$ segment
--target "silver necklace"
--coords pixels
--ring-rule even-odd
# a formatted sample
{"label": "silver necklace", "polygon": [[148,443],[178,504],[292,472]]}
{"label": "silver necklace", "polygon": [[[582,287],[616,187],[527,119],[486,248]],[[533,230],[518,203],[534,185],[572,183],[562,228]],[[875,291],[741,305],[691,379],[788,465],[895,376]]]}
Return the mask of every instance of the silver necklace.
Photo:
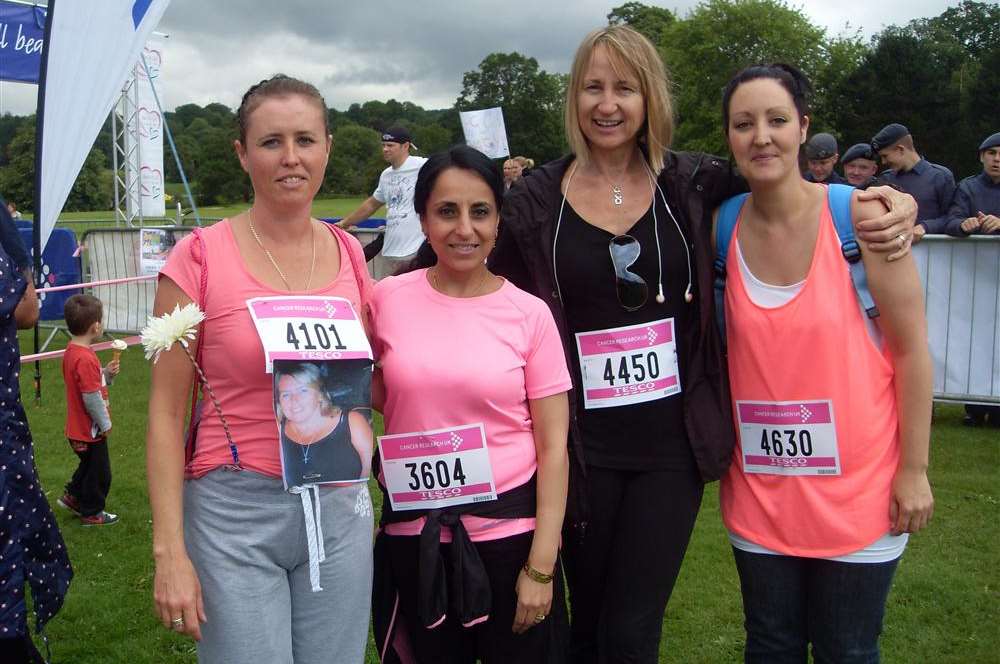
{"label": "silver necklace", "polygon": [[[249,227],[256,242],[259,247],[268,259],[285,285],[288,291],[294,291],[288,280],[271,253],[263,244],[261,239],[253,223],[253,213],[251,207],[248,212]],[[312,254],[310,269],[307,281],[304,290],[309,291],[314,272],[316,259],[316,250],[315,233],[310,219]]]}
{"label": "silver necklace", "polygon": [[622,188],[620,184],[612,184],[611,187],[613,203],[616,206],[622,206],[624,201],[623,196]]}

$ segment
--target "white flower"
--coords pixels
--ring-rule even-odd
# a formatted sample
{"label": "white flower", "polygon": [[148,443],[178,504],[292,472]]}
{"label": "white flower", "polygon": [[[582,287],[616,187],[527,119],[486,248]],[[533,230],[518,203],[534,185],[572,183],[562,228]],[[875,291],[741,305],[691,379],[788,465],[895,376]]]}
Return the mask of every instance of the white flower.
{"label": "white flower", "polygon": [[204,314],[195,303],[191,303],[182,307],[175,305],[174,311],[156,318],[150,316],[146,328],[141,331],[141,341],[144,347],[146,359],[151,359],[154,363],[158,361],[160,354],[169,350],[178,341],[187,349],[189,339],[193,340],[196,334],[196,328],[204,319]]}

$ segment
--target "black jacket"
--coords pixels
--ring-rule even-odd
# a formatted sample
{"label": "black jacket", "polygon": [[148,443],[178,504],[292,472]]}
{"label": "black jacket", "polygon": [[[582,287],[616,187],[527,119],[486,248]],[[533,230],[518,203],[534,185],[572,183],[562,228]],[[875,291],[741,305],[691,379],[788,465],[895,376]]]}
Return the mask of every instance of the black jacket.
{"label": "black jacket", "polygon": [[[695,324],[685,331],[688,353],[684,397],[685,426],[702,479],[706,482],[719,479],[730,465],[735,440],[726,361],[715,323],[713,293],[713,253],[711,239],[711,213],[726,198],[746,190],[746,185],[733,171],[727,161],[705,153],[671,152],[666,153],[666,164],[657,180],[687,236],[694,265]],[[553,239],[556,220],[562,199],[561,180],[574,157],[568,156],[533,170],[532,177],[518,180],[504,198],[497,246],[490,260],[490,268],[523,289],[543,299],[550,307],[561,335],[567,359],[572,358],[571,347],[573,342],[555,283],[553,267]],[[579,497],[579,478],[573,476],[584,469],[581,438],[576,420],[577,389],[569,393],[571,454],[573,458],[568,520],[581,519],[573,504]],[[579,367],[571,367],[576,385],[580,384]]]}

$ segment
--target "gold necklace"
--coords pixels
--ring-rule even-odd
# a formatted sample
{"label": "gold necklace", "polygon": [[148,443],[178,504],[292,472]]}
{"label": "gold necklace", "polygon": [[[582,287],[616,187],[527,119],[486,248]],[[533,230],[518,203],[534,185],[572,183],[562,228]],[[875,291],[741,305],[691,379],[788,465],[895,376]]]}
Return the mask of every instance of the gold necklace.
{"label": "gold necklace", "polygon": [[[249,226],[256,243],[268,259],[285,285],[288,291],[294,291],[288,280],[271,253],[263,244],[261,239],[253,223],[253,215],[252,208],[248,210],[248,216]],[[313,277],[315,266],[316,252],[315,233],[310,219],[312,254],[310,270],[304,291],[310,290],[311,282]]]}
{"label": "gold necklace", "polygon": [[[434,289],[443,294],[448,295],[441,288],[438,282],[437,273],[437,267],[435,266],[429,269],[429,272]],[[489,270],[484,270],[484,273],[475,291],[470,295],[461,297],[468,297],[470,298],[478,296],[490,275]]]}

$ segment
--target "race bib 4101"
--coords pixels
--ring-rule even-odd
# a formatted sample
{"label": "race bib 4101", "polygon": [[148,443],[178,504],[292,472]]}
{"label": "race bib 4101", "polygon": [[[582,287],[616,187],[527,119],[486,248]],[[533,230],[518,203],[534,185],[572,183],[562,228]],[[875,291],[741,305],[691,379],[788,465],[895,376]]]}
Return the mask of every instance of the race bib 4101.
{"label": "race bib 4101", "polygon": [[307,296],[275,296],[249,299],[247,304],[265,352],[267,374],[271,373],[274,360],[318,361],[352,359],[373,359],[372,351],[360,319],[349,301],[339,297]]}

